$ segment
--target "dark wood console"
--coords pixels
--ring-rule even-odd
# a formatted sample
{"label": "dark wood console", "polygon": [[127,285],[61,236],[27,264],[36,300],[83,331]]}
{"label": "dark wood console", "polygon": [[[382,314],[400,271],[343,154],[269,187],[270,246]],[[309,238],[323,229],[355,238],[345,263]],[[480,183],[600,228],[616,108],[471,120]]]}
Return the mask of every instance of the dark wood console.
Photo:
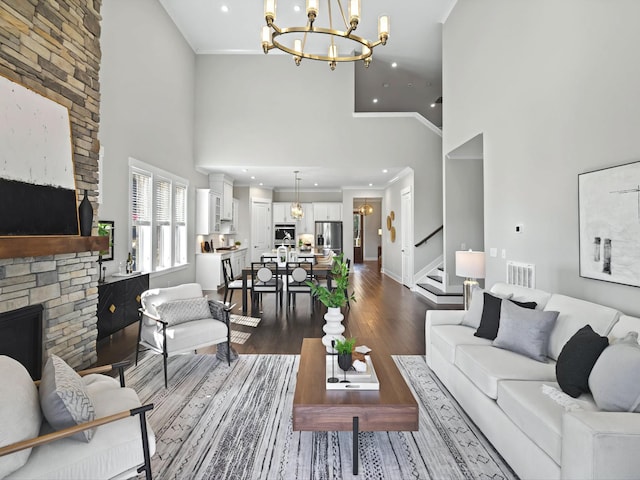
{"label": "dark wood console", "polygon": [[98,307],[97,311],[98,323],[98,341],[137,321],[141,294],[149,288],[149,274],[142,274],[125,277],[107,277],[106,282],[98,284]]}

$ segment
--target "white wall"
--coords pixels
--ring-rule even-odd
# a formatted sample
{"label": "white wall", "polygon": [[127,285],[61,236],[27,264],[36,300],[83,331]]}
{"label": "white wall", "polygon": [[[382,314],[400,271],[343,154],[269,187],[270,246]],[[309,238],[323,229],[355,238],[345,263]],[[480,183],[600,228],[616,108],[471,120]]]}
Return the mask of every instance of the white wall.
{"label": "white wall", "polygon": [[[354,99],[354,64],[342,64],[332,73],[323,62],[307,62],[297,68],[288,56],[270,55],[203,55],[196,58],[196,128],[195,147],[196,163],[200,165],[260,165],[266,163],[282,166],[298,167],[321,165],[335,168],[338,172],[345,162],[358,162],[368,169],[387,169],[390,164],[412,168],[416,177],[414,231],[415,241],[420,240],[442,224],[442,138],[415,118],[357,118],[353,117]],[[431,242],[415,252],[416,271],[441,253],[441,242]],[[343,211],[350,211],[353,203],[351,193],[343,192]],[[345,228],[345,247],[353,244]],[[401,249],[397,243],[390,248]]]}
{"label": "white wall", "polygon": [[[103,3],[101,46],[103,54],[100,73],[101,103],[100,142],[104,148],[103,176],[100,180],[103,191],[103,202],[100,208],[100,219],[115,221],[115,262],[105,262],[108,274],[116,272],[118,262],[125,259],[128,252],[128,158],[132,157],[163,169],[189,180],[188,214],[189,224],[188,238],[194,238],[195,210],[195,188],[207,188],[207,177],[195,172],[193,156],[194,106],[193,87],[194,83],[195,55],[157,0],[116,1],[110,0]],[[195,280],[194,242],[189,242],[188,260],[190,264],[187,269],[151,278],[151,286],[167,286]]]}
{"label": "white wall", "polygon": [[[578,204],[577,177],[579,173],[640,160],[640,138],[637,131],[640,120],[640,65],[638,60],[640,1],[620,0],[613,4],[605,0],[542,0],[531,2],[459,0],[444,27],[443,47],[444,153],[482,132],[484,141],[484,196],[485,248],[505,248],[509,259],[535,263],[538,288],[582,298],[612,306],[631,314],[639,315],[638,288],[580,278],[578,255]],[[487,260],[487,285],[505,279],[505,261],[498,257]],[[516,223],[524,223],[524,233],[515,234]]]}

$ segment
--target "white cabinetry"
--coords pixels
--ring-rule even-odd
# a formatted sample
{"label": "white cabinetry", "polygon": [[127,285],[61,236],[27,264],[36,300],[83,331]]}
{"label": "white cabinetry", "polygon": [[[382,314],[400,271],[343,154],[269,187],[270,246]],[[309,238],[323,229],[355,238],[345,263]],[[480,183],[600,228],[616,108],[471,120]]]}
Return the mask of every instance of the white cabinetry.
{"label": "white cabinetry", "polygon": [[233,234],[237,233],[239,222],[239,200],[233,198],[232,205],[232,217],[231,221],[222,222],[221,233],[228,234]]}
{"label": "white cabinetry", "polygon": [[220,232],[221,196],[208,189],[197,189],[196,194],[196,234],[207,235],[213,233]]}
{"label": "white cabinetry", "polygon": [[247,252],[246,247],[238,250],[221,253],[205,253],[196,255],[196,282],[200,284],[204,290],[216,290],[224,285],[224,279],[222,267],[222,260],[230,257],[233,273],[236,278],[240,278],[243,269],[247,264]]}
{"label": "white cabinetry", "polygon": [[228,221],[232,221],[233,211],[233,179],[223,174],[209,174],[209,182],[211,190],[221,196],[221,220]]}
{"label": "white cabinetry", "polygon": [[273,203],[272,209],[273,215],[273,223],[294,223],[297,221],[291,215],[291,204],[283,202],[281,203]]}
{"label": "white cabinetry", "polygon": [[326,202],[322,203],[314,203],[313,206],[314,217],[314,221],[342,221],[342,203],[336,202]]}
{"label": "white cabinetry", "polygon": [[302,206],[304,215],[302,219],[301,219],[296,222],[296,234],[314,234],[315,225],[313,204],[311,203],[303,203]]}

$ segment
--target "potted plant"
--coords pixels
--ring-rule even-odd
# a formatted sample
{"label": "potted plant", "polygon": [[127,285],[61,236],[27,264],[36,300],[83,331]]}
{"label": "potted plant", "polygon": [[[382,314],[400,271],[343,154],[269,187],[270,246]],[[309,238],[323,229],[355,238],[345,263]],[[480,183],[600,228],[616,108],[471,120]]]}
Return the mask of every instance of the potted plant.
{"label": "potted plant", "polygon": [[311,289],[312,295],[318,298],[323,304],[329,308],[341,308],[350,300],[356,301],[354,294],[348,295],[349,279],[349,269],[347,264],[344,260],[344,252],[333,258],[333,265],[330,274],[333,287],[330,291],[326,286],[318,285],[312,282],[307,282]]}
{"label": "potted plant", "polygon": [[332,268],[329,275],[331,276],[332,289],[311,282],[307,282],[313,296],[318,298],[328,309],[324,317],[326,324],[322,330],[327,334],[321,339],[328,353],[336,353],[331,344],[331,340],[344,340],[342,333],[345,329],[341,323],[344,317],[340,310],[347,302],[347,300],[355,300],[354,294],[348,295],[349,277],[349,268],[344,258],[344,253],[333,258]]}
{"label": "potted plant", "polygon": [[355,338],[341,340],[337,339],[335,342],[334,347],[338,355],[337,357],[338,365],[344,372],[344,380],[340,383],[344,383],[348,382],[346,379],[346,373],[351,367],[353,363],[352,356],[353,349],[356,341]]}

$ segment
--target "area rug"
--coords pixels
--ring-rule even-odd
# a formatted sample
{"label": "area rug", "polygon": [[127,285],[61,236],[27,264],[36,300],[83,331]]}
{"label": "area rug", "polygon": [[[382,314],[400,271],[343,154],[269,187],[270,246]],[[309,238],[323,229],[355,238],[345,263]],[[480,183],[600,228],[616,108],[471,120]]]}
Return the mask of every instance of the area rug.
{"label": "area rug", "polygon": [[251,333],[234,330],[232,328],[230,338],[231,343],[242,344],[243,344],[248,340],[251,335]]}
{"label": "area rug", "polygon": [[261,318],[246,316],[234,314],[230,314],[230,322],[234,324],[252,327],[257,327],[261,320]]}
{"label": "area rug", "polygon": [[292,427],[292,404],[299,359],[297,355],[242,355],[230,366],[211,355],[197,354],[169,358],[169,387],[164,389],[161,357],[146,354],[137,366],[126,370],[127,385],[136,389],[143,403],[153,402],[155,407],[149,414],[149,422],[156,435],[157,450],[152,459],[153,479],[318,479],[329,480],[352,479],[515,479],[515,475],[445,390],[420,356],[397,356],[395,361],[410,386],[419,405],[419,432],[360,432],[360,476],[352,475],[352,434],[348,432],[293,432]]}

